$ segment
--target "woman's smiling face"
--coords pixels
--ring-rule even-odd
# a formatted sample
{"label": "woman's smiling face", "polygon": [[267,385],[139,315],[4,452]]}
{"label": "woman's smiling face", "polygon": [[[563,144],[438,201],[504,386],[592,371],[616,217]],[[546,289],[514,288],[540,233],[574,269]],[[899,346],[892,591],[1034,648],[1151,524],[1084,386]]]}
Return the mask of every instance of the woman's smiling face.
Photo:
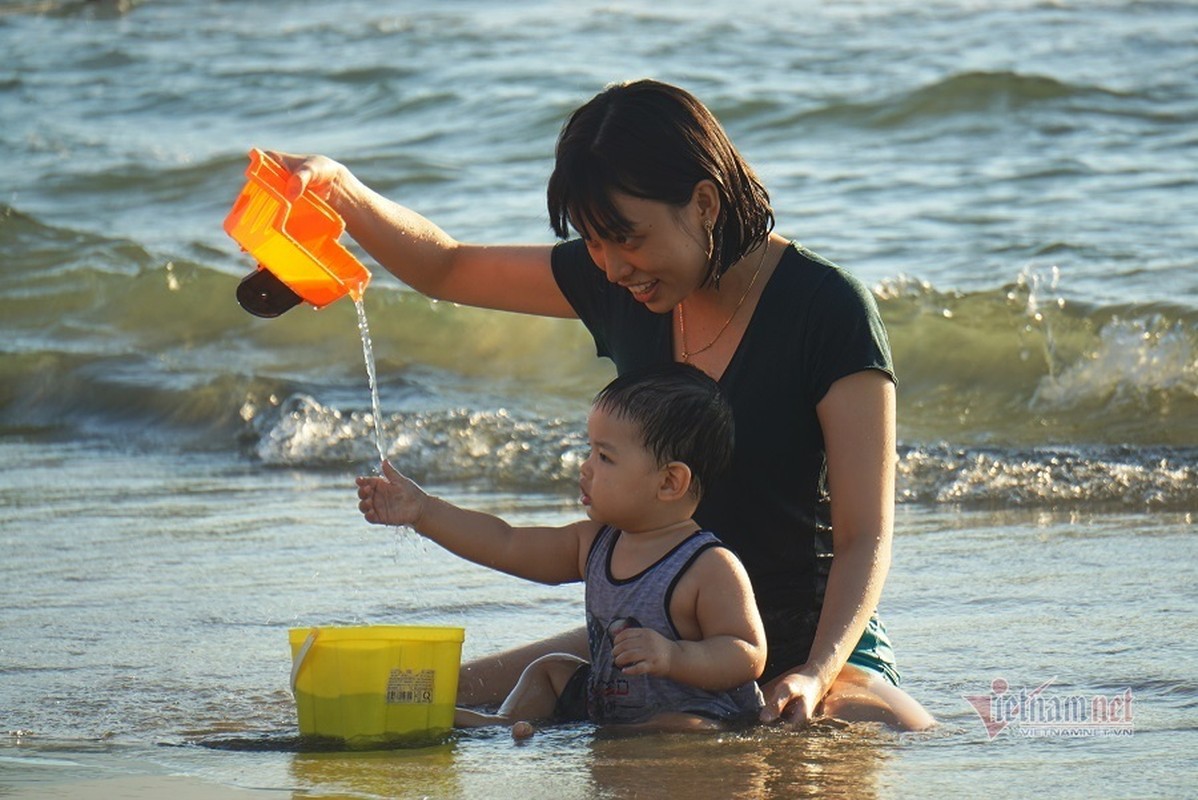
{"label": "woman's smiling face", "polygon": [[631,225],[630,232],[606,238],[592,235],[583,237],[592,260],[606,274],[608,281],[627,289],[637,301],[656,313],[667,313],[702,284],[706,273],[710,251],[710,238],[702,223],[703,216],[696,201],[680,207],[617,193],[612,199],[621,214]]}

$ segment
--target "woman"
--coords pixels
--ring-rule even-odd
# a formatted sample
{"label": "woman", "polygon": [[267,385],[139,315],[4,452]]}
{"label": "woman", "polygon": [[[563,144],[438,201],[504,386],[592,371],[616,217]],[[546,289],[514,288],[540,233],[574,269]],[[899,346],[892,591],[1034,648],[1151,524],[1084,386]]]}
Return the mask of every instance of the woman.
{"label": "woman", "polygon": [[[311,187],[343,214],[351,237],[400,280],[429,297],[482,307],[582,320],[594,336],[599,355],[612,358],[619,372],[670,359],[694,364],[721,382],[734,407],[737,435],[732,475],[706,495],[694,518],[736,550],[750,574],[767,634],[769,658],[762,680],[766,703],[762,719],[800,725],[820,714],[917,730],[934,724],[928,712],[898,687],[891,648],[875,611],[889,566],[893,519],[895,460],[895,388],[888,343],[872,296],[853,276],[772,232],[774,220],[767,192],[709,111],[686,91],[653,80],[610,86],[570,116],[560,135],[548,195],[551,225],[562,240],[574,229],[582,238],[551,245],[495,246],[459,243],[425,218],[376,194],[342,166],[326,158],[272,154],[293,173],[292,193]],[[531,660],[554,650],[586,655],[585,635],[581,629],[464,666],[458,702],[475,705],[499,702]]]}

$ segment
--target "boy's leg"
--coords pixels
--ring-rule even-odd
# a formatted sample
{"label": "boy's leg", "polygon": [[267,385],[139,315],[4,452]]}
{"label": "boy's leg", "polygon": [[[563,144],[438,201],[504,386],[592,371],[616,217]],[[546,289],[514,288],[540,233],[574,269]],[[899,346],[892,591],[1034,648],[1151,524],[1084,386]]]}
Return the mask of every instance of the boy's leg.
{"label": "boy's leg", "polygon": [[546,720],[552,717],[561,693],[575,672],[588,662],[576,656],[565,653],[553,653],[537,659],[525,669],[515,687],[499,708],[497,715],[513,722],[524,720]]}
{"label": "boy's leg", "polygon": [[576,671],[588,662],[569,654],[553,653],[536,659],[526,667],[512,691],[495,713],[487,713],[460,707],[455,710],[454,727],[481,727],[495,725],[506,725],[525,720],[542,720],[551,718],[562,691]]}
{"label": "boy's leg", "polygon": [[496,714],[490,714],[459,707],[455,709],[453,726],[459,728],[467,728],[482,727],[509,724],[506,719]]}
{"label": "boy's leg", "polygon": [[498,654],[476,659],[461,666],[457,702],[458,706],[496,706],[510,694],[526,667],[539,657],[554,653],[570,654],[582,658],[589,657],[586,628],[580,627],[544,640],[508,650]]}

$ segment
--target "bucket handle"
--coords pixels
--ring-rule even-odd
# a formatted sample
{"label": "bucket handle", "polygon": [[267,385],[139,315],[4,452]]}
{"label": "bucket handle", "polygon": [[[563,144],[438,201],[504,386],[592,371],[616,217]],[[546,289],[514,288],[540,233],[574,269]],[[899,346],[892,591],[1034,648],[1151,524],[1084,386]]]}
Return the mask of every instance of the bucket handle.
{"label": "bucket handle", "polygon": [[298,677],[305,660],[306,656],[318,637],[319,632],[319,628],[313,628],[308,635],[293,659],[293,664],[290,679],[290,685],[293,695],[295,694]]}

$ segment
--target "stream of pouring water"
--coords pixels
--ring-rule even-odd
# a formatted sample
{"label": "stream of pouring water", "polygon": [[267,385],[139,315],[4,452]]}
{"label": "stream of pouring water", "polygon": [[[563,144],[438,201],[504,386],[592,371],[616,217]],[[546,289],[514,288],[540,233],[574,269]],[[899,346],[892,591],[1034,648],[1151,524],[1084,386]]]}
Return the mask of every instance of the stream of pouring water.
{"label": "stream of pouring water", "polygon": [[381,415],[380,404],[372,342],[369,331],[364,304],[364,293],[359,293],[354,299],[358,320],[358,327],[362,343],[371,396],[374,437],[380,465],[386,458],[382,440]]}

